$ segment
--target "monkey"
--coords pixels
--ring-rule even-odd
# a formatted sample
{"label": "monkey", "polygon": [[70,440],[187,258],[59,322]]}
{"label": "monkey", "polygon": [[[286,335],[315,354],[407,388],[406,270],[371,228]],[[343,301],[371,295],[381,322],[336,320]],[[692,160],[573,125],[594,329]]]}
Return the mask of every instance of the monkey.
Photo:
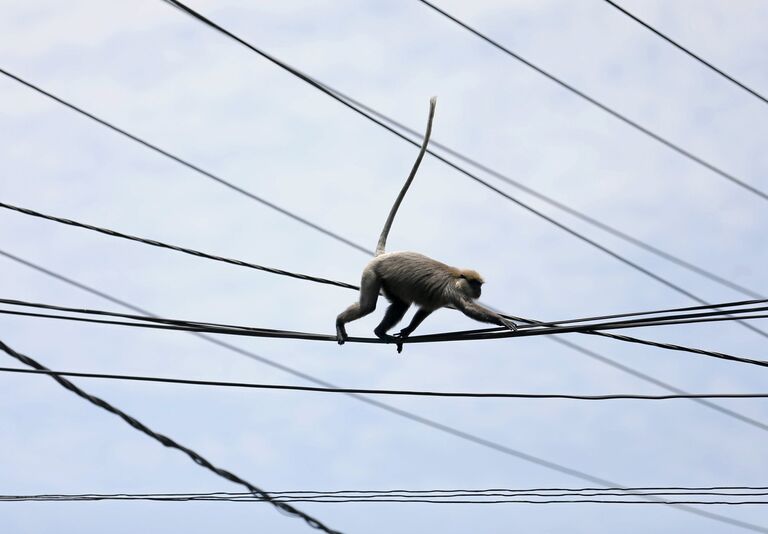
{"label": "monkey", "polygon": [[[430,101],[430,106],[426,132],[417,158],[406,181],[393,205],[380,235],[374,257],[363,269],[359,298],[336,318],[336,338],[339,345],[343,345],[348,337],[345,326],[349,322],[362,318],[375,310],[379,294],[383,293],[390,303],[381,322],[374,330],[374,335],[383,340],[397,343],[398,354],[402,349],[402,342],[434,311],[443,307],[453,307],[472,319],[505,327],[513,331],[518,328],[513,322],[475,302],[481,295],[481,287],[485,281],[475,270],[455,268],[416,252],[386,252],[386,241],[396,214],[413,180],[426,151],[431,133],[436,101],[434,96]],[[411,322],[394,337],[386,333],[401,321],[411,304],[416,304],[418,308]]]}

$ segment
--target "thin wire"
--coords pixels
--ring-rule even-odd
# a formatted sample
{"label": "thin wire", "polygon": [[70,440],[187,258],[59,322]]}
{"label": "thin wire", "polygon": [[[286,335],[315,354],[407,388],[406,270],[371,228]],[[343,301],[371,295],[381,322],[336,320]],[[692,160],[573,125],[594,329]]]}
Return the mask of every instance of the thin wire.
{"label": "thin wire", "polygon": [[[598,220],[576,209],[515,180],[506,175],[435,140],[430,140],[430,146],[438,148],[448,154],[532,196],[618,238],[623,240],[681,267],[709,279],[714,282],[753,298],[764,298],[763,294],[731,281],[708,270],[687,261],[671,253],[664,251],[649,243],[626,233],[608,224]],[[393,126],[418,138],[420,133],[329,85],[322,83],[325,87],[351,103]]]}
{"label": "thin wire", "polygon": [[26,208],[0,202],[0,207],[31,216],[71,226],[89,230],[110,236],[133,241],[156,247],[168,249],[203,258],[249,268],[282,276],[355,290],[359,290],[358,286],[337,281],[260,265],[240,260],[215,255],[189,248],[169,244],[155,240],[135,236],[117,231],[43,213]]}
{"label": "thin wire", "polygon": [[768,105],[768,99],[712,64],[682,45],[630,12],[617,4],[611,0],[603,0],[607,3],[619,11],[655,34],[659,37],[716,73],[757,98]]}
{"label": "thin wire", "polygon": [[34,359],[16,351],[0,340],[0,349],[23,364],[48,374],[64,388],[87,401],[115,415],[132,427],[159,442],[166,447],[172,448],[182,452],[198,465],[229,481],[243,486],[263,500],[267,501],[281,511],[289,515],[303,519],[311,527],[329,534],[340,534],[340,532],[329,528],[316,519],[289,505],[274,499],[267,493],[244,479],[229,471],[216,466],[193,450],[182,445],[165,435],[154,431],[135,418],[127,414],[99,397],[89,394],[68,380],[54,373],[49,369]]}
{"label": "thin wire", "polygon": [[[416,343],[498,339],[512,337],[523,337],[569,333],[595,333],[599,330],[633,328],[644,326],[662,326],[694,323],[768,318],[768,314],[745,315],[739,319],[729,316],[723,317],[709,316],[723,312],[716,311],[709,314],[688,314],[697,316],[681,320],[640,319],[636,321],[614,322],[565,327],[555,326],[531,330],[519,329],[515,332],[486,329],[417,336],[395,341],[372,338],[350,337],[349,342],[373,344]],[[208,323],[200,323],[170,319],[159,319],[160,324],[107,320],[0,309],[1,314],[130,327],[256,337],[335,342],[337,338],[333,335],[239,326],[208,326]],[[674,344],[664,343],[625,336],[610,334],[610,336],[620,340],[652,346],[665,349],[685,352],[764,367],[768,367],[768,361],[751,359],[714,351]],[[70,310],[80,313],[89,313],[85,310],[44,305],[37,305],[41,307],[50,307]],[[104,316],[111,312],[97,311]],[[159,321],[151,317],[150,321]],[[22,305],[33,305],[31,302]],[[768,309],[764,307],[756,310]]]}
{"label": "thin wire", "polygon": [[[755,298],[762,298],[761,294],[717,275],[709,271],[664,251],[593,218],[516,181],[501,173],[438,142],[432,141],[430,145],[435,146],[461,160],[533,196],[621,239],[631,243],[647,251],[731,289]],[[316,224],[286,209],[280,207],[234,184],[119,127],[65,100],[18,76],[0,68],[0,73],[86,117],[192,170],[289,217],[361,252],[371,255],[373,251]],[[357,100],[326,84],[317,81],[331,92],[396,127],[418,137],[419,133]]]}
{"label": "thin wire", "polygon": [[372,254],[372,251],[336,233],[306,219],[289,210],[283,208],[227,180],[192,163],[109,122],[23,79],[4,69],[0,68],[0,73],[41,94],[137,143],[190,169],[197,173],[249,198],[298,222],[322,233],[365,254]]}
{"label": "thin wire", "polygon": [[[707,304],[707,302],[676,284],[636,263],[591,239],[496,187],[455,163],[428,149],[427,152],[453,169],[533,214],[556,226],[562,230],[609,255],[621,262],[676,291],[702,304]],[[187,14],[211,28],[234,40],[240,44],[305,82],[363,117],[385,129],[413,146],[419,147],[420,143],[413,140],[380,120],[337,95],[320,82],[258,48],[177,0],[161,0]],[[763,337],[768,338],[768,333],[744,322],[740,322],[741,325]]]}
{"label": "thin wire", "polygon": [[[718,501],[706,500],[657,500],[653,501],[609,499],[590,499],[586,498],[570,499],[522,499],[524,494],[518,497],[506,496],[502,499],[489,500],[492,495],[470,496],[471,500],[463,499],[440,499],[407,495],[407,496],[314,497],[308,496],[282,496],[273,499],[272,503],[323,503],[327,504],[370,503],[473,504],[644,504],[671,505],[767,505],[768,501],[749,500],[745,501],[723,500]],[[0,495],[0,502],[74,502],[97,501],[143,501],[166,502],[237,502],[241,503],[260,502],[266,500],[253,495],[243,496],[226,494],[70,494],[46,495]]]}
{"label": "thin wire", "polygon": [[[515,496],[599,496],[607,495],[614,496],[625,496],[630,494],[645,495],[703,495],[726,496],[759,496],[768,495],[768,486],[676,486],[671,487],[659,486],[645,486],[643,487],[611,488],[588,487],[584,488],[564,488],[560,487],[515,489],[509,488],[465,489],[424,489],[346,490],[299,490],[269,491],[270,495],[281,496],[294,495],[326,496],[349,495],[381,496],[386,495],[403,494],[416,496],[433,495],[445,498],[470,495]],[[118,497],[149,496],[193,496],[198,497],[213,496],[252,497],[251,493],[217,491],[209,492],[115,493],[108,494],[88,493],[15,495],[0,495],[0,498],[31,497],[64,497],[113,496]]]}
{"label": "thin wire", "polygon": [[[609,487],[618,487],[620,484],[565,465],[542,458],[443,423],[360,394],[348,394],[349,397],[397,416],[474,444],[540,467],[583,480],[593,484]],[[291,375],[323,387],[339,387],[322,379],[237,346],[200,333],[192,334],[208,342],[235,353]],[[154,315],[140,307],[29,261],[1,250],[1,254],[15,261],[68,284],[140,313]],[[768,534],[768,529],[761,526],[684,505],[673,505],[679,510],[715,521],[753,531]],[[762,423],[703,399],[691,399],[737,419],[759,428],[764,428]],[[598,354],[572,343],[566,342],[571,346],[591,357],[598,359]],[[647,377],[648,381],[671,390],[673,387],[651,377]],[[602,356],[606,362],[618,368],[626,367]],[[640,377],[645,375],[626,366],[627,372],[632,372]]]}
{"label": "thin wire", "polygon": [[62,371],[47,371],[4,367],[0,367],[0,372],[24,374],[54,375],[79,378],[99,379],[198,386],[306,392],[321,393],[332,393],[401,396],[456,398],[500,398],[523,399],[553,399],[591,401],[630,400],[646,400],[711,399],[717,398],[738,399],[768,398],[768,393],[706,393],[655,395],[633,394],[582,395],[570,394],[489,393],[376,389],[354,388],[332,388],[324,387],[223,381],[185,379],[134,375]]}
{"label": "thin wire", "polygon": [[427,0],[417,0],[494,47],[539,73],[560,86],[649,137],[666,146],[679,154],[756,195],[764,200],[768,200],[768,194],[727,172],[647,128],[605,104],[590,96],[504,46],[452,15]]}

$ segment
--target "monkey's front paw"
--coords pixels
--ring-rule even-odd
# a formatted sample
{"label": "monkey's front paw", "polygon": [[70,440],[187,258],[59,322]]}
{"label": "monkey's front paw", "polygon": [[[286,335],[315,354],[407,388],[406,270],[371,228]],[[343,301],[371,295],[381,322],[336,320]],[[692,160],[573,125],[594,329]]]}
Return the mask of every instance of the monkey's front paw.
{"label": "monkey's front paw", "polygon": [[517,331],[518,329],[517,325],[513,322],[507,319],[502,317],[501,320],[503,324],[503,326],[512,331]]}

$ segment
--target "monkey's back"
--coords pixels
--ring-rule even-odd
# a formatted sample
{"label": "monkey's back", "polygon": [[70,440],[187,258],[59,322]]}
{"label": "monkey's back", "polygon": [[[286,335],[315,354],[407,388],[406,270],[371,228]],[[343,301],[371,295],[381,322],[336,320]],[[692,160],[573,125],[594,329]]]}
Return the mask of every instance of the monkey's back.
{"label": "monkey's back", "polygon": [[436,309],[445,305],[451,300],[447,292],[453,291],[454,283],[460,271],[455,268],[416,252],[389,252],[376,257],[370,262],[370,266],[381,282],[384,293],[390,300],[396,299],[409,303],[414,303],[423,307]]}

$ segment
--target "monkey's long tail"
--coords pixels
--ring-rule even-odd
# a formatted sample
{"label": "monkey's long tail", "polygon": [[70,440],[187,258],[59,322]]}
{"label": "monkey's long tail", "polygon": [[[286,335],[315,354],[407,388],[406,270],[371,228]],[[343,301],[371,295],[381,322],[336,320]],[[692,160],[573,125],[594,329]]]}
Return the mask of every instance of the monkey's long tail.
{"label": "monkey's long tail", "polygon": [[402,201],[412,182],[417,172],[421,162],[425,154],[430,139],[436,103],[436,97],[430,98],[430,106],[427,126],[424,138],[418,155],[409,175],[396,200],[392,207],[379,238],[375,254],[377,257],[385,252],[387,238],[393,221]]}

